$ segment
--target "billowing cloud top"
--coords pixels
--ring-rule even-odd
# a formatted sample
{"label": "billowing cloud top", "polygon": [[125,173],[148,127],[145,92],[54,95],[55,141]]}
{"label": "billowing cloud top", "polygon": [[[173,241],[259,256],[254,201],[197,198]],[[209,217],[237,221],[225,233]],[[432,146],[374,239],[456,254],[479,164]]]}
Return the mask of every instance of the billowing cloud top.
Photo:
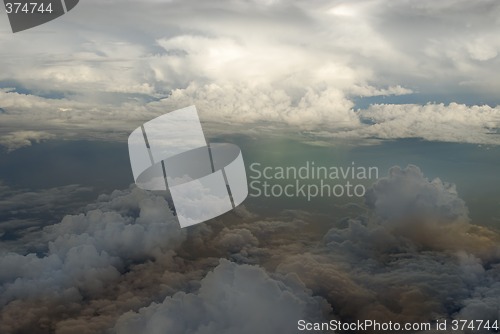
{"label": "billowing cloud top", "polygon": [[[393,1],[374,0],[344,1],[213,1],[201,3],[194,1],[152,1],[142,2],[88,1],[64,17],[34,30],[13,35],[6,24],[0,33],[1,52],[0,97],[1,144],[12,149],[43,139],[64,136],[110,137],[110,129],[118,131],[120,139],[144,120],[168,111],[196,103],[204,120],[237,124],[268,122],[312,130],[327,130],[328,135],[350,138],[402,138],[415,137],[443,141],[497,144],[500,113],[497,103],[500,39],[498,35],[500,4],[494,0],[484,0],[474,4],[461,0],[431,1]],[[375,105],[365,110],[357,110],[357,102],[366,98]]]}

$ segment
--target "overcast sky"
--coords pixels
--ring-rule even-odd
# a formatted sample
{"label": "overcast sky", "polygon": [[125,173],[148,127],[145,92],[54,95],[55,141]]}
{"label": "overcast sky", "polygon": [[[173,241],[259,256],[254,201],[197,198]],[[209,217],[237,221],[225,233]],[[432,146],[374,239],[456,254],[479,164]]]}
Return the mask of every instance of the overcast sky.
{"label": "overcast sky", "polygon": [[[430,140],[490,144],[499,144],[500,109],[496,108],[500,86],[499,28],[500,4],[496,0],[466,1],[391,1],[371,0],[349,1],[140,1],[98,1],[86,0],[66,15],[43,26],[12,35],[5,13],[1,13],[0,38],[0,143],[12,150],[43,139],[75,137],[125,140],[127,134],[145,119],[196,103],[203,120],[236,124],[252,124],[264,121],[312,131],[326,137],[357,139],[418,137]],[[360,111],[356,102],[367,98],[375,105],[364,104]]]}

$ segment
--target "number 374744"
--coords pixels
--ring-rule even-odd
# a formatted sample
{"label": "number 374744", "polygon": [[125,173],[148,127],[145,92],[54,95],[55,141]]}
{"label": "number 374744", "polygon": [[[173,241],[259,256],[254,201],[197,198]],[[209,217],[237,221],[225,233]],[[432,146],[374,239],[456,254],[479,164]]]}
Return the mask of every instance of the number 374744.
{"label": "number 374744", "polygon": [[7,14],[40,14],[47,13],[51,14],[53,11],[51,3],[35,2],[6,2],[5,5]]}

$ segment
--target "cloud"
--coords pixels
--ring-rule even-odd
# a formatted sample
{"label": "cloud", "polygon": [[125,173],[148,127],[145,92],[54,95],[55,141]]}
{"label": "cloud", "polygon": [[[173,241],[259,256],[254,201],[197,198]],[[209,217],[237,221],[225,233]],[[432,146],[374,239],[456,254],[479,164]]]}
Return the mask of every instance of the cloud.
{"label": "cloud", "polygon": [[430,141],[436,141],[466,143],[498,145],[500,141],[498,130],[500,126],[500,107],[478,106],[470,106],[454,103],[448,105],[440,104],[428,104],[423,106],[411,104],[405,105],[373,105],[366,109],[359,112],[360,118],[371,124],[351,130],[325,135],[330,137],[355,139],[366,138],[391,139],[412,138],[420,138]]}
{"label": "cloud", "polygon": [[258,239],[247,229],[229,229],[225,228],[218,236],[215,242],[218,249],[227,249],[227,251],[234,253],[241,252],[243,248],[252,247],[258,246]]}
{"label": "cloud", "polygon": [[[495,145],[499,145],[500,112],[497,107],[479,106],[470,107],[453,103],[446,106],[442,104],[414,105],[373,105],[365,110],[354,111],[352,103],[341,91],[330,89],[318,93],[311,89],[296,102],[283,90],[270,91],[263,88],[247,89],[243,86],[210,84],[202,86],[191,84],[185,89],[174,90],[169,98],[141,105],[134,102],[123,103],[118,109],[124,112],[117,112],[112,104],[102,104],[98,106],[92,103],[76,102],[65,99],[53,100],[10,92],[0,92],[10,106],[7,113],[1,115],[8,125],[12,121],[14,129],[23,127],[19,125],[19,120],[37,110],[37,123],[29,128],[39,128],[43,131],[3,129],[7,133],[0,138],[0,145],[5,145],[11,150],[42,140],[58,138],[85,138],[123,141],[132,130],[144,122],[168,111],[195,104],[208,131],[223,131],[214,124],[231,124],[232,128],[224,127],[225,132],[251,132],[266,126],[277,127],[287,124],[297,129],[308,130],[308,136],[320,139],[356,140],[418,138],[430,141],[438,141]],[[79,122],[86,122],[85,126],[80,126]],[[113,132],[108,131],[110,126],[114,128]]]}
{"label": "cloud", "polygon": [[[88,138],[125,141],[127,134],[145,121],[177,108],[196,103],[203,121],[223,123],[226,131],[253,131],[260,126],[307,130],[317,137],[367,140],[378,139],[422,138],[426,140],[498,145],[499,108],[480,105],[484,100],[496,105],[500,81],[498,19],[500,8],[496,0],[468,1],[325,1],[150,1],[146,2],[88,1],[74,12],[21,37],[0,31],[2,49],[0,85],[16,89],[0,89],[0,144],[11,150],[49,139]],[[299,317],[320,320],[326,309],[330,317],[411,321],[426,321],[438,317],[491,318],[498,316],[498,234],[470,221],[466,207],[453,186],[439,180],[427,180],[421,171],[413,167],[393,170],[387,178],[376,183],[366,199],[370,215],[332,222],[327,233],[316,229],[317,217],[295,211],[268,218],[231,214],[185,232],[180,230],[164,197],[146,193],[134,188],[103,196],[81,214],[69,216],[25,241],[39,252],[0,253],[0,332],[100,333],[114,326],[119,333],[135,329],[153,333],[160,326],[194,332],[275,332],[291,328]],[[467,104],[376,104],[358,111],[355,102],[358,98],[412,94],[435,100],[471,99]],[[222,256],[239,263],[219,262]],[[43,201],[34,206],[46,210]],[[323,298],[333,307],[330,311]]]}
{"label": "cloud", "polygon": [[459,198],[455,185],[441,181],[439,178],[432,180],[428,180],[417,166],[410,165],[403,169],[398,166],[392,167],[389,171],[388,177],[379,179],[369,190],[366,195],[366,203],[372,211],[384,219],[393,220],[399,220],[404,219],[404,216],[416,216],[421,215],[425,217],[434,217],[442,221],[468,220],[468,210],[463,200]]}
{"label": "cloud", "polygon": [[320,127],[327,124],[330,129],[341,128],[351,128],[359,125],[359,120],[352,108],[353,104],[340,90],[328,89],[319,92],[309,89],[295,104],[289,95],[284,90],[274,90],[270,87],[249,88],[245,86],[223,85],[211,84],[200,87],[196,85],[191,85],[182,90],[174,90],[169,98],[162,101],[165,109],[174,109],[179,106],[194,104],[198,106],[202,117],[208,120],[226,123],[238,124],[268,122],[278,124],[288,124],[299,128],[308,129]]}
{"label": "cloud", "polygon": [[390,168],[388,177],[378,180],[366,194],[366,202],[368,206],[375,214],[381,218],[380,223],[393,234],[402,236],[411,240],[414,246],[444,251],[456,251],[463,250],[485,259],[496,258],[500,256],[500,248],[496,246],[499,236],[494,232],[480,226],[472,225],[468,216],[468,210],[463,200],[459,198],[456,188],[453,184],[446,183],[437,178],[431,181],[426,178],[418,167],[411,165],[404,169],[397,167]]}
{"label": "cloud", "polygon": [[301,255],[292,255],[285,259],[277,268],[277,273],[288,274],[293,273],[297,275],[304,284],[316,294],[324,296],[331,305],[336,315],[346,318],[352,318],[359,310],[360,306],[370,304],[375,298],[372,292],[356,283],[342,267],[337,265],[323,256],[306,253]]}
{"label": "cloud", "polygon": [[[30,253],[26,255],[4,251],[0,257],[0,266],[5,269],[0,276],[2,332],[10,332],[21,329],[25,326],[42,326],[43,317],[40,313],[58,317],[57,310],[68,304],[77,309],[76,305],[86,299],[92,299],[104,294],[109,284],[119,284],[122,274],[128,270],[133,263],[166,257],[171,257],[186,237],[185,231],[180,229],[164,199],[144,192],[136,188],[129,191],[116,192],[98,202],[95,209],[91,209],[85,214],[66,216],[60,223],[46,227],[40,237],[48,243],[48,249],[41,255]],[[13,316],[23,308],[31,315],[24,321],[18,323]],[[45,309],[50,304],[53,311]]]}
{"label": "cloud", "polygon": [[[34,232],[32,231],[44,226],[41,225],[47,221],[57,221],[70,211],[82,208],[85,204],[83,198],[91,192],[92,188],[75,185],[70,185],[34,191],[27,189],[14,189],[0,181],[0,207],[2,207],[0,227],[0,236],[10,233],[21,234]],[[8,247],[12,248],[23,247],[22,242],[16,242],[16,245],[9,243]]]}
{"label": "cloud", "polygon": [[262,268],[246,265],[238,265],[222,259],[220,264],[202,280],[199,290],[194,293],[187,293],[179,292],[171,297],[167,297],[162,303],[153,305],[140,309],[138,313],[129,313],[122,316],[118,321],[115,327],[116,333],[122,334],[142,332],[151,334],[168,332],[183,333],[212,333],[231,334],[236,332],[245,334],[260,333],[293,332],[296,328],[298,320],[319,321],[323,318],[323,312],[328,311],[328,307],[320,297],[313,297],[310,292],[298,281],[291,277],[286,277],[281,280],[272,278]]}
{"label": "cloud", "polygon": [[[468,322],[475,321],[478,319],[484,319],[484,322],[489,321],[489,326],[495,326],[495,322],[500,322],[500,314],[498,309],[500,292],[500,286],[498,282],[491,282],[490,285],[477,287],[473,292],[472,296],[464,301],[465,306],[460,311],[457,315],[456,318],[460,320],[467,320]],[[489,331],[485,325],[477,331],[480,333],[488,333]],[[498,270],[496,270],[494,275],[498,275]],[[490,276],[494,277],[496,276],[492,275]]]}
{"label": "cloud", "polygon": [[[494,304],[498,296],[494,283],[498,273],[498,262],[500,258],[499,236],[496,232],[471,223],[465,204],[458,196],[454,186],[438,180],[428,180],[416,165],[403,169],[394,166],[386,178],[379,179],[367,193],[366,201],[369,209],[367,217],[349,218],[339,222],[324,235],[323,246],[306,248],[305,252],[282,257],[276,271],[284,274],[295,273],[314,293],[325,297],[332,306],[334,314],[345,320],[367,319],[398,322],[426,322],[441,318],[494,319],[498,314]],[[489,299],[485,297],[485,291],[491,292]],[[474,298],[470,298],[472,291],[476,291]]]}
{"label": "cloud", "polygon": [[[164,299],[166,309],[173,310],[176,305],[167,305],[168,300],[177,300],[183,291],[188,297],[185,310],[201,321],[213,314],[197,314],[197,306],[190,303],[191,297],[205,299],[207,312],[219,312],[220,318],[214,319],[213,326],[227,326],[221,319],[228,307],[242,318],[247,310],[252,310],[257,318],[264,309],[282,308],[283,313],[280,317],[264,312],[275,320],[273,324],[256,322],[247,326],[269,332],[277,326],[296,326],[288,317],[320,319],[329,312],[329,307],[321,297],[313,297],[310,291],[292,275],[273,275],[258,267],[219,262],[219,258],[227,257],[242,263],[259,263],[259,258],[267,256],[268,252],[259,249],[259,241],[248,228],[223,228],[225,223],[217,219],[208,224],[181,230],[162,194],[152,194],[132,187],[109,195],[102,195],[81,214],[65,216],[60,223],[45,227],[41,232],[26,235],[23,240],[26,245],[18,253],[1,251],[0,264],[5,270],[0,275],[0,332],[28,331],[39,334],[47,330],[61,334],[72,333],[76,330],[83,333],[100,333],[114,326],[116,320],[123,316],[118,324],[123,324],[131,315],[130,311],[139,312],[136,316],[143,318],[142,308],[152,314],[157,307],[161,310]],[[238,222],[258,221],[251,229],[261,237],[288,231],[304,224],[299,218],[295,224],[277,221],[260,221],[258,217],[241,207],[229,216],[236,214]],[[222,283],[219,288],[227,293],[228,299],[224,301],[213,295],[207,295],[218,280]],[[252,299],[256,303],[241,304],[243,308],[238,310],[232,303]],[[208,272],[217,267],[214,273],[205,278]],[[234,324],[228,324],[228,332],[233,328]],[[239,296],[236,291],[247,291]],[[22,310],[23,318],[17,316]],[[271,294],[277,298],[268,299]],[[146,316],[143,322],[150,322]],[[155,318],[161,318],[161,312]]]}
{"label": "cloud", "polygon": [[370,319],[379,321],[424,322],[439,318],[453,319],[495,316],[499,253],[497,232],[475,225],[469,218],[465,204],[459,197],[454,186],[438,179],[430,181],[416,166],[393,168],[387,176],[376,182],[367,194],[367,217],[352,217],[328,223],[326,233],[318,215],[297,211],[287,211],[263,218],[242,208],[204,224],[181,230],[171,212],[166,195],[148,193],[133,187],[101,196],[80,215],[68,215],[62,221],[23,239],[36,253],[0,253],[0,265],[5,269],[0,274],[0,332],[29,331],[35,333],[51,330],[59,334],[68,334],[73,332],[98,333],[114,328],[115,332],[141,331],[149,334],[167,328],[183,332],[232,333],[236,327],[243,332],[276,332],[277,326],[294,330],[298,319],[304,318],[313,321]]}
{"label": "cloud", "polygon": [[[353,3],[342,1],[331,4],[320,1],[243,1],[199,3],[194,1],[151,1],[131,11],[132,2],[126,2],[113,9],[113,29],[106,14],[113,2],[91,1],[92,5],[39,29],[40,35],[25,34],[21,40],[8,33],[0,34],[6,52],[2,60],[1,86],[14,87],[0,91],[1,143],[12,149],[46,138],[96,138],[122,141],[129,132],[144,121],[174,109],[195,103],[206,121],[241,125],[269,123],[301,130],[313,130],[317,136],[326,131],[326,137],[370,139],[422,138],[426,140],[498,145],[498,109],[481,105],[485,101],[492,105],[497,103],[496,93],[500,85],[495,69],[499,69],[498,55],[500,40],[494,32],[500,7],[496,1],[486,0],[476,7],[463,1],[421,2],[400,1],[396,4],[379,0],[364,0]],[[364,97],[412,94],[452,102],[456,97],[469,96],[468,106],[454,103],[448,105],[378,104],[356,112],[354,102]]]}

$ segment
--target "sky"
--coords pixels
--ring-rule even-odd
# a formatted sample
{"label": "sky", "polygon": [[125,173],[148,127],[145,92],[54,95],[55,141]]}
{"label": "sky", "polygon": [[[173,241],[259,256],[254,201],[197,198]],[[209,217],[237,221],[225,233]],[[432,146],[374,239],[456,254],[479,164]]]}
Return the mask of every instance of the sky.
{"label": "sky", "polygon": [[[500,270],[499,223],[500,83],[500,4],[495,0],[389,1],[282,0],[176,1],[82,0],[70,13],[41,26],[13,35],[3,9],[0,16],[0,333],[204,333],[295,333],[300,318],[310,322],[370,320],[433,324],[438,320],[500,320]],[[366,182],[367,192],[360,198],[319,198],[309,202],[301,198],[248,198],[239,208],[207,222],[181,230],[168,193],[143,191],[134,185],[127,149],[127,135],[150,119],[195,104],[209,142],[232,142],[241,148],[247,170],[254,161],[267,166],[302,166],[307,161],[336,166],[378,166],[380,178]]]}
{"label": "sky", "polygon": [[[0,31],[2,72],[0,82],[3,109],[1,143],[11,150],[44,139],[78,137],[122,139],[133,129],[133,124],[188,104],[195,104],[206,121],[239,124],[268,123],[319,132],[328,138],[371,139],[423,138],[427,140],[489,144],[497,144],[499,116],[497,92],[500,84],[497,74],[499,63],[497,53],[500,42],[494,26],[498,24],[498,7],[495,1],[479,1],[472,4],[465,1],[349,1],[237,1],[201,3],[197,1],[146,1],[137,6],[133,2],[87,1],[79,6],[78,10],[44,26],[13,35],[6,22]],[[374,97],[374,103],[359,110],[355,101]]]}

